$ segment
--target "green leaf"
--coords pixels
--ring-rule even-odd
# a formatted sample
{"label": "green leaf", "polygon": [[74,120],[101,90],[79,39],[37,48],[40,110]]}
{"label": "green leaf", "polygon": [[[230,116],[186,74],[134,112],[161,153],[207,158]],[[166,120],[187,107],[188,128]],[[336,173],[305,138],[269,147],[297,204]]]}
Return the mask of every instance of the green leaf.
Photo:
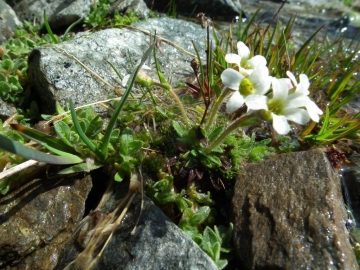
{"label": "green leaf", "polygon": [[69,126],[65,123],[67,122],[59,121],[55,123],[54,124],[54,128],[58,136],[60,136],[60,137],[64,143],[70,146],[72,146],[67,137],[71,130]]}
{"label": "green leaf", "polygon": [[7,151],[15,154],[27,159],[31,159],[50,164],[64,165],[71,164],[79,163],[83,161],[80,157],[74,155],[66,156],[57,156],[44,153],[27,147],[17,142],[11,140],[0,134],[0,148],[1,148]]}
{"label": "green leaf", "polygon": [[231,241],[233,233],[233,229],[234,227],[232,223],[231,224],[230,222],[229,227],[222,226],[222,225],[218,227],[216,226],[214,226],[215,233],[221,238],[221,241],[222,247],[227,246],[229,246],[231,243]]}
{"label": "green leaf", "polygon": [[171,192],[163,192],[159,193],[159,192],[154,195],[154,196],[158,201],[160,204],[164,204],[171,203],[176,201],[177,196],[169,190]]}
{"label": "green leaf", "polygon": [[138,140],[135,140],[129,143],[129,147],[131,150],[131,154],[135,155],[141,148],[143,146],[143,142]]}
{"label": "green leaf", "polygon": [[72,155],[70,154],[76,155],[77,153],[74,149],[74,148],[65,143],[61,140],[57,138],[48,135],[31,128],[17,124],[10,124],[12,128],[22,134],[28,138],[37,142],[49,150],[59,155],[65,156]]}
{"label": "green leaf", "polygon": [[219,269],[223,269],[227,266],[228,262],[227,260],[219,260],[215,261],[215,263]]}
{"label": "green leaf", "polygon": [[175,121],[173,121],[172,124],[174,129],[178,135],[180,137],[182,137],[185,133],[186,135],[186,131],[185,129],[181,127],[179,123]]}
{"label": "green leaf", "polygon": [[120,129],[114,129],[112,132],[111,136],[110,141],[111,144],[115,144],[118,143],[120,134]]}
{"label": "green leaf", "polygon": [[206,159],[201,161],[203,162],[203,164],[210,168],[213,168],[215,164],[216,165],[220,167],[222,164],[220,159],[216,156],[210,154],[204,158]]}
{"label": "green leaf", "polygon": [[161,190],[165,188],[168,188],[171,182],[169,178],[165,178],[155,183],[153,186],[154,189]]}
{"label": "green leaf", "polygon": [[192,226],[189,222],[188,220],[181,220],[178,225],[178,227],[184,231],[187,236],[195,241],[196,240],[194,239],[201,238],[201,234],[199,232],[198,228],[196,226]]}
{"label": "green leaf", "polygon": [[221,241],[214,231],[209,227],[207,226],[204,231],[203,236],[203,243],[205,244],[210,243],[211,247],[215,245],[216,243],[220,243]]}
{"label": "green leaf", "polygon": [[218,262],[220,258],[220,254],[221,246],[219,242],[217,242],[213,245],[212,249],[214,257],[213,258],[216,263],[217,260]]}
{"label": "green leaf", "polygon": [[69,174],[83,172],[89,172],[93,170],[97,169],[103,166],[103,164],[94,164],[80,163],[82,164],[77,164],[68,168],[62,170],[57,173],[60,174]]}
{"label": "green leaf", "polygon": [[65,114],[65,115],[62,119],[62,121],[69,125],[70,124],[72,124],[72,121],[69,113],[66,113],[64,109],[63,109],[59,103],[60,102],[56,102],[56,111],[59,115],[61,114]]}
{"label": "green leaf", "polygon": [[191,200],[181,197],[180,197],[175,201],[178,208],[181,212],[184,212],[185,209],[190,207],[194,204],[191,201]]}
{"label": "green leaf", "polygon": [[5,81],[0,81],[0,92],[3,93],[7,93],[11,91],[11,86]]}
{"label": "green leaf", "polygon": [[9,71],[12,71],[14,66],[14,64],[12,60],[10,59],[6,59],[2,61],[2,66],[5,70]]}
{"label": "green leaf", "polygon": [[91,138],[95,138],[98,133],[102,131],[103,127],[103,123],[99,115],[96,116],[96,117],[91,120],[86,130],[86,134]]}
{"label": "green leaf", "polygon": [[0,183],[0,191],[2,195],[6,195],[9,190],[11,183],[18,178],[18,174],[16,174],[1,180]]}
{"label": "green leaf", "polygon": [[101,160],[105,160],[105,158],[103,154],[99,151],[94,143],[90,141],[90,140],[85,134],[81,127],[77,117],[76,114],[72,100],[70,100],[70,109],[72,118],[74,125],[75,128],[79,136],[84,142],[89,149]]}
{"label": "green leaf", "polygon": [[117,172],[114,177],[114,180],[118,182],[122,182],[123,180],[124,179],[120,176],[119,172]]}
{"label": "green leaf", "polygon": [[119,149],[121,154],[124,155],[128,155],[129,153],[129,143],[133,141],[133,136],[131,130],[128,128],[124,130],[120,137],[120,149]]}
{"label": "green leaf", "polygon": [[195,226],[203,223],[208,217],[210,213],[210,207],[207,206],[203,206],[196,212],[190,220],[191,225]]}
{"label": "green leaf", "polygon": [[167,112],[163,110],[160,106],[155,106],[155,110],[161,115],[165,118],[167,118],[168,117]]}

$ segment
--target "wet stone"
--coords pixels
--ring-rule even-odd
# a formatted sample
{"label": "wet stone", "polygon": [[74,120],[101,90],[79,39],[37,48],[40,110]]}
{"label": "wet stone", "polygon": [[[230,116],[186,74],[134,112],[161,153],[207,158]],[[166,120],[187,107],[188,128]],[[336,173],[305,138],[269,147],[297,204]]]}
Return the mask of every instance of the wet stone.
{"label": "wet stone", "polygon": [[63,180],[39,179],[35,179],[10,193],[0,199],[0,268],[9,267],[6,269],[51,269],[58,263],[59,250],[59,246],[63,245],[73,234],[74,226],[83,218],[85,207],[85,201],[92,186],[90,175],[78,180],[70,177]]}
{"label": "wet stone", "polygon": [[334,171],[320,148],[310,151],[279,155],[263,162],[246,166],[238,177],[235,187],[232,205],[234,224],[234,242],[236,250],[236,255],[245,269],[358,269],[355,256],[349,241],[349,234],[345,226],[347,216],[341,191],[341,186],[339,177]]}

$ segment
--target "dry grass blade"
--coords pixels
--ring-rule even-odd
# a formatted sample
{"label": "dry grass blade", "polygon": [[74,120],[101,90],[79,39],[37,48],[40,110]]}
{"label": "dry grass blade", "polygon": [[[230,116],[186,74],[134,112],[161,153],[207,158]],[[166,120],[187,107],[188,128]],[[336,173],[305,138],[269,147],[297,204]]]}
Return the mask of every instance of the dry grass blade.
{"label": "dry grass blade", "polygon": [[[130,180],[129,190],[127,195],[121,202],[115,210],[109,214],[101,218],[96,226],[85,234],[81,236],[81,239],[86,246],[84,250],[79,254],[77,258],[68,265],[64,270],[90,270],[97,264],[101,257],[105,249],[116,231],[120,226],[122,221],[128,210],[132,202],[140,188],[141,185],[138,179],[138,175],[134,173]],[[117,217],[118,211],[121,211],[120,215]],[[97,254],[96,252],[101,248],[101,249]]]}

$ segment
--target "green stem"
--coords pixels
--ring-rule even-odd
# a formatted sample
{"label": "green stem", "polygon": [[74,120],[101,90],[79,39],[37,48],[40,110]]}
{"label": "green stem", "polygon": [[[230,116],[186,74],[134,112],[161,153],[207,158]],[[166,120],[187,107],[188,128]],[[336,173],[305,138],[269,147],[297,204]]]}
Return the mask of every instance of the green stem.
{"label": "green stem", "polygon": [[155,82],[153,82],[153,85],[160,87],[169,91],[170,94],[175,100],[178,105],[182,115],[185,126],[189,127],[189,121],[184,108],[180,100],[176,94],[172,89],[172,87],[168,84],[163,84]]}
{"label": "green stem", "polygon": [[231,91],[231,89],[227,88],[225,88],[224,91],[222,91],[221,95],[217,98],[214,104],[211,108],[210,115],[205,128],[205,131],[208,132],[213,124],[216,118],[218,110],[224,99]]}
{"label": "green stem", "polygon": [[247,126],[255,124],[259,121],[259,119],[256,115],[252,114],[250,115],[245,115],[235,120],[221,133],[217,139],[208,146],[205,148],[205,152],[209,153],[210,152],[224,141],[229,134],[235,130],[240,127]]}

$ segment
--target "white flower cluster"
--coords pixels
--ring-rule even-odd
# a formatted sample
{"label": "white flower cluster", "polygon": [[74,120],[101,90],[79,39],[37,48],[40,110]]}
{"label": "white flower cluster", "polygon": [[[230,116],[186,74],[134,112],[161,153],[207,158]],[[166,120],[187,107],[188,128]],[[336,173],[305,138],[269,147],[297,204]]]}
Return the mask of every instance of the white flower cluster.
{"label": "white flower cluster", "polygon": [[241,41],[237,42],[238,54],[231,53],[226,55],[225,59],[227,63],[237,64],[237,70],[230,68],[225,69],[221,75],[222,83],[228,88],[235,91],[227,103],[226,108],[227,112],[233,112],[245,104],[248,108],[247,115],[259,110],[265,110],[263,114],[266,120],[271,121],[278,134],[287,134],[290,130],[288,120],[301,124],[305,124],[312,120],[318,123],[319,117],[323,113],[313,101],[308,97],[310,84],[308,78],[305,74],[300,74],[300,81],[298,84],[294,76],[289,70],[287,73],[288,78],[282,78],[280,79],[269,76],[269,71],[266,65],[267,61],[263,56],[259,55],[250,58],[250,49]]}

